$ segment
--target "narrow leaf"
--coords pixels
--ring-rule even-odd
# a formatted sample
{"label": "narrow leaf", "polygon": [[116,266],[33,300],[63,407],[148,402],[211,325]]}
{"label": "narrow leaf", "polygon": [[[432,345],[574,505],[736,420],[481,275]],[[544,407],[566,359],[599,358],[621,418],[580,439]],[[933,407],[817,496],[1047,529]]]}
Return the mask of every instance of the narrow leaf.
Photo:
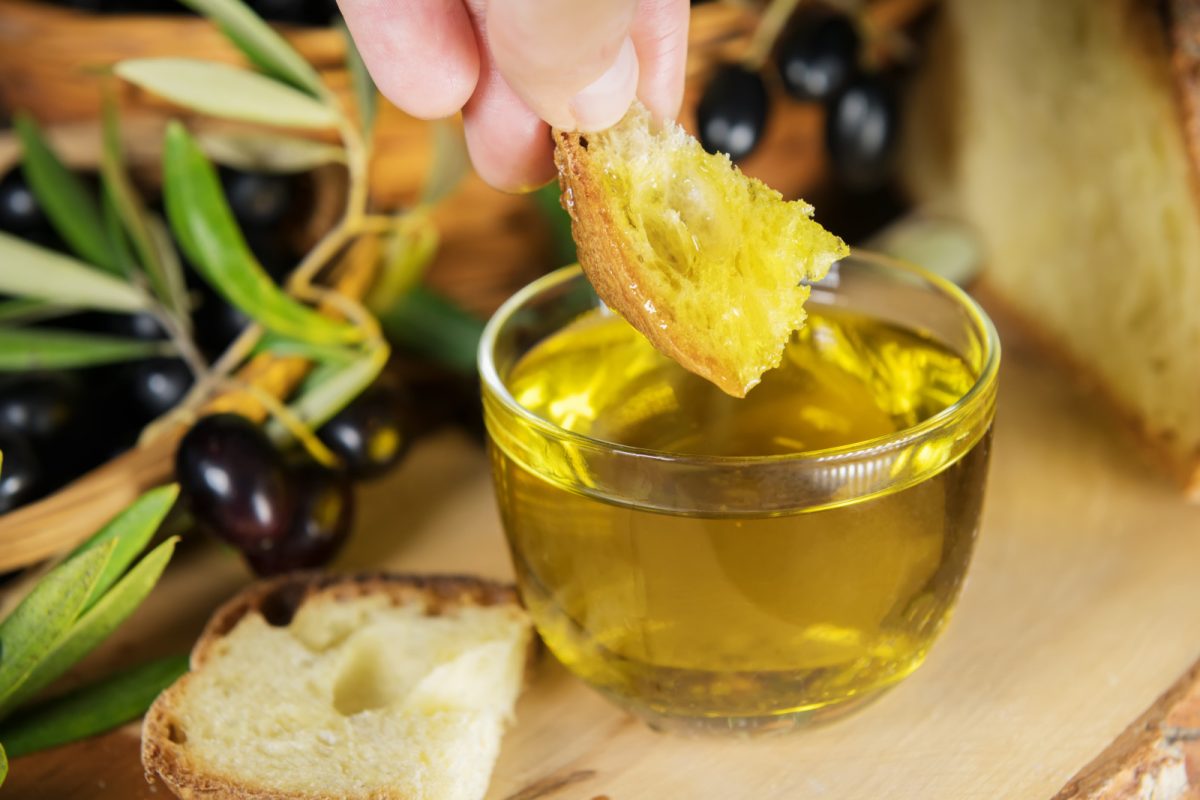
{"label": "narrow leaf", "polygon": [[22,683],[74,623],[117,544],[113,542],[89,550],[64,562],[41,579],[30,593],[0,625],[0,705],[19,689]]}
{"label": "narrow leaf", "polygon": [[244,171],[284,174],[300,173],[328,164],[345,162],[345,152],[341,147],[308,139],[287,136],[247,133],[224,133],[208,132],[198,134],[196,138],[203,151],[217,163]]}
{"label": "narrow leaf", "polygon": [[[377,378],[386,362],[387,346],[378,351],[339,368],[332,365],[322,365],[321,380],[306,381],[297,396],[289,405],[289,409],[301,420],[314,429],[335,415]],[[283,434],[282,427],[273,420],[268,425],[268,433],[277,439]]]}
{"label": "narrow leaf", "polygon": [[11,709],[30,699],[58,678],[106,639],[145,599],[156,584],[172,555],[178,539],[171,538],[161,544],[138,563],[89,610],[85,612],[70,630],[37,665],[20,687],[0,708],[0,718],[5,709]]}
{"label": "narrow leaf", "polygon": [[118,210],[109,188],[102,186],[101,201],[102,218],[120,270],[120,274],[127,278],[135,274],[138,270],[136,258],[133,253]]}
{"label": "narrow leaf", "polygon": [[0,736],[14,757],[65,744],[99,734],[138,718],[147,710],[161,692],[188,671],[188,656],[174,655],[125,670],[104,680],[26,710],[0,726]]}
{"label": "narrow leaf", "polygon": [[7,776],[8,770],[8,764],[7,755],[3,744],[0,744],[0,786],[2,786]]}
{"label": "narrow leaf", "polygon": [[380,273],[367,298],[366,305],[374,312],[378,313],[389,309],[406,293],[418,284],[435,256],[439,240],[438,230],[427,214],[411,219],[412,225],[403,225],[389,237],[380,267]]}
{"label": "narrow leaf", "polygon": [[105,101],[103,113],[103,143],[101,163],[101,173],[106,192],[111,199],[155,294],[166,308],[171,309],[179,319],[186,316],[181,269],[176,258],[174,264],[164,261],[152,230],[150,216],[129,176],[124,163],[116,105]]}
{"label": "narrow leaf", "polygon": [[159,355],[169,355],[175,351],[169,342],[150,341],[46,328],[24,328],[6,329],[0,328],[0,371],[21,371],[39,369],[66,369],[132,360]]}
{"label": "narrow leaf", "polygon": [[183,271],[183,266],[165,221],[158,214],[147,212],[145,219],[152,246],[156,253],[157,261],[160,265],[169,300],[166,304],[169,308],[176,310],[175,318],[185,331],[191,332],[191,320],[188,293]]}
{"label": "narrow leaf", "polygon": [[400,298],[394,306],[380,314],[380,322],[389,339],[411,351],[464,373],[474,373],[477,368],[477,352],[483,328],[483,323],[445,298],[422,286],[418,286]]}
{"label": "narrow leaf", "polygon": [[72,306],[66,306],[38,299],[28,298],[16,298],[8,300],[0,301],[0,325],[20,325],[54,318],[74,313],[77,309]]}
{"label": "narrow leaf", "polygon": [[52,149],[31,117],[21,114],[15,119],[15,127],[22,144],[24,173],[35,195],[56,230],[76,254],[85,260],[111,273],[121,274],[107,236],[98,205],[82,180],[65,166]]}
{"label": "narrow leaf", "polygon": [[343,347],[313,344],[293,339],[267,330],[260,338],[255,348],[255,352],[268,352],[283,356],[301,356],[313,361],[346,364],[362,355],[355,350]]}
{"label": "narrow leaf", "polygon": [[100,530],[78,547],[75,553],[81,553],[114,540],[118,542],[115,551],[85,605],[85,610],[93,606],[100,597],[120,577],[139,554],[143,551],[174,505],[179,494],[179,485],[169,484],[146,492],[107,523]]}
{"label": "narrow leaf", "polygon": [[257,73],[228,65],[192,59],[172,58],[148,58],[122,61],[114,67],[116,74],[139,87],[179,105],[211,116],[299,129],[327,129],[335,126],[338,120],[337,111],[297,90]]}
{"label": "narrow leaf", "polygon": [[264,72],[316,97],[322,94],[323,87],[316,71],[302,56],[260,18],[242,0],[181,0],[186,6],[213,21],[232,42],[247,58]]}
{"label": "narrow leaf", "polygon": [[150,305],[149,299],[142,291],[123,281],[103,273],[71,257],[40,247],[6,233],[0,232],[0,293],[40,299],[56,303],[100,310],[133,312],[147,309]]}
{"label": "narrow leaf", "polygon": [[360,127],[369,137],[373,129],[377,113],[378,94],[376,86],[367,69],[355,42],[343,20],[339,18],[337,25],[342,35],[346,50],[345,61],[350,75],[359,117]]}
{"label": "narrow leaf", "polygon": [[452,193],[459,185],[469,170],[469,159],[463,135],[457,124],[446,120],[437,120],[432,125],[432,133],[434,145],[434,155],[425,183],[420,202],[425,205],[434,205]]}
{"label": "narrow leaf", "polygon": [[164,195],[169,219],[178,241],[191,262],[210,285],[232,304],[267,328],[294,339],[316,344],[345,344],[361,340],[362,333],[350,324],[331,319],[289,297],[271,279],[251,253],[227,203],[214,168],[181,124],[173,122],[168,128],[164,153]]}

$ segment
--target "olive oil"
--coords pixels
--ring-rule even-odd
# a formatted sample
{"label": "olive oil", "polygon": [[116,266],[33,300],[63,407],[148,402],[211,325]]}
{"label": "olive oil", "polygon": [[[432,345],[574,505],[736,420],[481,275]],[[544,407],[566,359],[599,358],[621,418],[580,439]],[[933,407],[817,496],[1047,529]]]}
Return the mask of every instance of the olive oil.
{"label": "olive oil", "polygon": [[[665,502],[653,507],[603,495],[585,468],[563,471],[561,463],[581,460],[579,453],[538,446],[535,420],[489,413],[498,494],[523,597],[549,647],[574,673],[653,719],[712,717],[726,723],[813,711],[869,696],[903,678],[921,663],[953,606],[973,546],[987,462],[988,428],[950,459],[951,448],[925,444],[920,452],[903,452],[889,464],[925,460],[921,479],[864,492],[831,490],[828,502],[754,514],[758,494],[768,491],[751,470],[729,469],[729,511],[717,500],[701,509]],[[702,468],[729,460],[827,452],[894,434],[928,419],[963,397],[978,377],[965,359],[927,336],[873,318],[827,307],[812,309],[807,324],[789,343],[782,362],[744,399],[733,398],[664,357],[624,321],[604,311],[592,311],[533,347],[513,366],[505,382],[517,404],[561,428],[656,459],[689,458]],[[649,470],[635,478],[650,496],[676,497],[680,485]]]}

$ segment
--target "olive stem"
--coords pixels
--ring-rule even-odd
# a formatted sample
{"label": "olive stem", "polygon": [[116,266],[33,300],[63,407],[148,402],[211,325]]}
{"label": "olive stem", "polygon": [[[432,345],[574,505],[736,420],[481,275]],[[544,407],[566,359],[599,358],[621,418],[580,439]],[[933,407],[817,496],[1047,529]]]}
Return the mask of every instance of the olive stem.
{"label": "olive stem", "polygon": [[155,302],[152,310],[153,314],[175,345],[180,356],[189,368],[197,382],[203,380],[208,374],[209,366],[189,335],[173,314],[160,304]]}
{"label": "olive stem", "polygon": [[316,436],[307,424],[287,407],[287,405],[270,393],[251,383],[237,380],[233,378],[224,378],[217,384],[235,391],[244,391],[264,406],[270,415],[280,423],[284,430],[297,439],[311,456],[325,467],[335,468],[340,464],[339,460]]}

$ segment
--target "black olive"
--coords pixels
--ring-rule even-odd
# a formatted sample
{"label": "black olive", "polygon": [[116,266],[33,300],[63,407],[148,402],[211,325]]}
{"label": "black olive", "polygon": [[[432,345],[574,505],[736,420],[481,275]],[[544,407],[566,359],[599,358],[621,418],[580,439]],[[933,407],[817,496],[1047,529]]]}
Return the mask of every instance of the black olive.
{"label": "black olive", "polygon": [[155,418],[171,410],[181,401],[193,384],[194,376],[186,364],[178,358],[150,358],[129,365],[124,379],[127,383],[129,394],[140,412],[150,419]]}
{"label": "black olive", "polygon": [[384,474],[398,463],[408,448],[410,435],[405,426],[404,397],[395,387],[378,383],[369,388],[320,428],[318,434],[321,440],[342,459],[349,474],[356,479],[372,478]]}
{"label": "black olive", "polygon": [[290,209],[293,197],[292,182],[288,176],[222,169],[221,176],[227,198],[234,215],[243,228],[270,228],[278,224]]}
{"label": "black olive", "polygon": [[244,417],[234,414],[219,414],[200,418],[181,441],[176,456],[176,475],[193,514],[201,525],[248,554],[269,550],[286,536],[293,522],[295,495],[288,471],[280,455],[260,427]]}
{"label": "black olive", "polygon": [[36,233],[41,234],[48,231],[48,223],[39,203],[31,188],[26,181],[21,167],[16,167],[8,172],[0,181],[0,230],[19,236],[25,236]]}
{"label": "black olive", "polygon": [[10,431],[0,431],[0,453],[2,457],[0,464],[0,514],[6,513],[33,498],[40,489],[40,465],[32,447],[24,436]]}
{"label": "black olive", "polygon": [[270,546],[245,551],[246,559],[258,575],[272,575],[292,570],[307,569],[325,566],[341,548],[349,536],[354,519],[354,497],[351,482],[347,475],[309,463],[293,469],[290,478],[294,485],[297,505],[290,527],[283,537],[271,542]]}
{"label": "black olive", "polygon": [[878,187],[888,179],[894,158],[899,132],[899,108],[894,88],[883,76],[864,74],[854,78],[830,104],[826,122],[826,143],[836,177],[843,186],[857,191]]}
{"label": "black olive", "polygon": [[846,16],[821,7],[810,7],[809,11],[801,11],[794,19],[793,26],[780,43],[776,57],[777,66],[783,83],[791,95],[803,101],[826,101],[840,92],[857,72],[860,43],[859,34],[853,22]]}
{"label": "black olive", "polygon": [[0,429],[17,432],[35,442],[42,443],[52,440],[64,432],[78,416],[82,391],[77,378],[67,373],[40,373],[12,376],[0,384]]}
{"label": "black olive", "polygon": [[701,97],[697,110],[697,118],[700,142],[708,152],[725,152],[734,160],[739,160],[752,152],[759,142],[766,124],[768,109],[768,96],[762,77],[740,66],[727,64],[719,67],[710,79]]}

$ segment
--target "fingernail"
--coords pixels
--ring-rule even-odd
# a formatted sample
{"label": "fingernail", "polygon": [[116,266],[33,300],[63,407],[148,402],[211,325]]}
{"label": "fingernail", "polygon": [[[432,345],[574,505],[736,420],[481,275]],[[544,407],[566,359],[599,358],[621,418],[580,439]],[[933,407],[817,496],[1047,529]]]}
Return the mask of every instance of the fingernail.
{"label": "fingernail", "polygon": [[626,37],[613,64],[597,79],[574,96],[570,103],[570,110],[574,117],[576,129],[584,132],[600,130],[616,124],[625,114],[635,96],[638,79],[638,64],[632,40]]}

